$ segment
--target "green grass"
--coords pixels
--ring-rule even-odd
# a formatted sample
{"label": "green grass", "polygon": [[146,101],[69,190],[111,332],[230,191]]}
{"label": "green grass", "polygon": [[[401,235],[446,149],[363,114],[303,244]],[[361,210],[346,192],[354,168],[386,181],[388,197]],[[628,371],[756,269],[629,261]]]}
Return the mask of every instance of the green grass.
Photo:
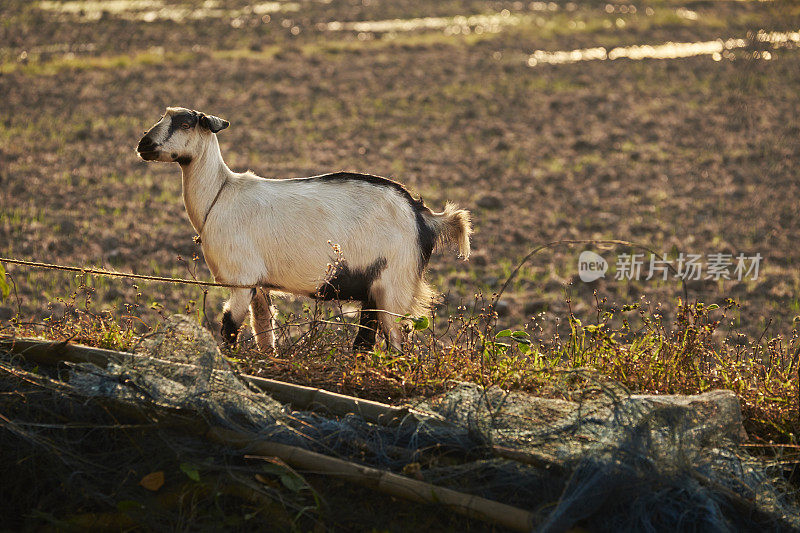
{"label": "green grass", "polygon": [[[521,330],[500,329],[492,304],[478,295],[473,302],[454,309],[446,322],[416,321],[410,325],[411,333],[402,355],[379,347],[369,353],[352,353],[350,347],[354,333],[352,313],[342,315],[342,308],[304,305],[302,312],[279,315],[277,354],[261,354],[249,343],[224,351],[244,372],[328,389],[382,401],[400,402],[406,398],[442,393],[453,381],[467,381],[551,397],[570,398],[575,391],[586,391],[602,382],[616,382],[632,392],[654,394],[695,394],[719,388],[733,390],[740,399],[747,431],[754,442],[795,443],[800,427],[798,419],[798,378],[800,343],[796,329],[789,338],[771,337],[741,345],[731,330],[723,339],[721,325],[735,321],[739,306],[731,299],[723,306],[677,301],[677,316],[669,324],[662,315],[637,303],[614,309],[597,300],[594,320],[584,323],[571,313],[571,300],[566,299],[567,310],[555,335],[544,337],[538,324],[545,319],[542,313]],[[94,312],[94,293],[109,290],[105,279],[77,288],[70,299],[54,301],[52,315],[39,324],[25,324],[17,317],[0,331],[25,336],[37,335],[56,340],[70,339],[105,349],[129,350],[143,334],[158,328],[166,310],[158,301],[135,301],[125,304],[126,313]],[[182,309],[215,331],[217,327],[206,322],[202,301],[192,300]],[[146,322],[141,318],[149,308],[151,318]]]}
{"label": "green grass", "polygon": [[196,58],[196,54],[185,52],[176,53],[170,52],[165,53],[151,50],[127,54],[92,56],[78,56],[66,55],[59,57],[40,61],[35,57],[31,57],[26,62],[8,61],[0,64],[0,74],[19,72],[32,76],[51,76],[65,71],[78,70],[110,70],[123,69],[138,66],[152,66],[165,63],[172,64],[185,64]]}

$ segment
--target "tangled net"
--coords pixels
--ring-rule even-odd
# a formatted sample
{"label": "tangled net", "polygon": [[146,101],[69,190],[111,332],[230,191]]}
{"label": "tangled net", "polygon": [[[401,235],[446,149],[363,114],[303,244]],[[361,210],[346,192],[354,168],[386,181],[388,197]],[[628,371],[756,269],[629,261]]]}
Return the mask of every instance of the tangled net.
{"label": "tangled net", "polygon": [[285,530],[319,523],[334,529],[354,529],[355,523],[343,518],[301,473],[275,457],[253,461],[240,448],[208,439],[208,429],[215,428],[324,454],[500,502],[529,512],[534,531],[563,531],[580,526],[592,531],[680,531],[797,530],[800,520],[792,489],[766,464],[748,455],[735,443],[743,437],[738,401],[724,390],[693,397],[664,398],[632,395],[614,385],[601,385],[574,401],[541,399],[522,393],[462,383],[440,397],[418,401],[405,417],[383,424],[355,412],[337,415],[324,405],[297,411],[244,381],[220,354],[212,338],[189,319],[175,316],[167,328],[143,341],[134,354],[118,354],[104,367],[88,363],[38,364],[9,350],[0,352],[0,443],[3,451],[1,497],[7,529],[27,529],[49,524],[59,529],[97,528],[197,529],[215,526],[242,530],[270,528]]}

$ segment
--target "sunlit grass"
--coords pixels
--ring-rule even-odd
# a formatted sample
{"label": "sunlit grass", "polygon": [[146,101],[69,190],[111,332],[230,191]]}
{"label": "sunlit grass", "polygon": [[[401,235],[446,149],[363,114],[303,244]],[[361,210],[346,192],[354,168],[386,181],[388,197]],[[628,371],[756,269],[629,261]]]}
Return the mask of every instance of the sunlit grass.
{"label": "sunlit grass", "polygon": [[30,57],[25,62],[15,61],[8,61],[0,64],[0,73],[7,74],[18,72],[32,76],[50,76],[65,71],[103,69],[107,70],[122,69],[138,66],[151,66],[164,63],[175,64],[187,63],[196,57],[196,54],[189,52],[164,52],[150,50],[129,54],[90,56],[64,55],[60,57],[39,61],[37,57]]}
{"label": "sunlit grass", "polygon": [[[594,320],[582,322],[571,313],[571,302],[568,298],[566,314],[540,314],[521,330],[500,329],[491,303],[478,296],[473,302],[458,306],[446,322],[414,321],[402,354],[380,347],[368,353],[354,353],[350,348],[355,332],[355,313],[346,307],[307,305],[298,313],[281,314],[276,333],[279,345],[277,353],[264,355],[256,350],[246,331],[241,334],[243,340],[234,351],[223,347],[223,353],[249,374],[285,380],[393,403],[443,392],[456,382],[465,381],[571,400],[576,393],[585,394],[604,381],[613,381],[633,392],[655,394],[695,394],[719,388],[733,390],[740,399],[746,427],[753,441],[794,443],[800,427],[797,413],[800,340],[796,329],[788,338],[778,336],[742,343],[736,334],[721,339],[720,325],[736,314],[738,305],[730,299],[724,307],[678,301],[676,318],[668,323],[660,313],[635,304],[613,308],[598,300]],[[108,283],[102,280],[78,287],[70,298],[54,300],[51,316],[38,324],[25,323],[18,316],[0,332],[62,340],[68,339],[108,349],[130,350],[143,334],[158,328],[167,310],[157,302],[144,301],[139,294],[121,313],[93,311],[96,293],[108,290]],[[216,331],[204,314],[203,300],[189,300],[182,310]],[[549,319],[560,323],[553,334],[544,335],[541,322]]]}

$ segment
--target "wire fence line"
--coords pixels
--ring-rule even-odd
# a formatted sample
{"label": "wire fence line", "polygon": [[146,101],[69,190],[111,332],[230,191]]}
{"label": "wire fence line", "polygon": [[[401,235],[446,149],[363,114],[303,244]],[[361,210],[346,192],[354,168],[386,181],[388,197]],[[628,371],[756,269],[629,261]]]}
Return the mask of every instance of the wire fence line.
{"label": "wire fence line", "polygon": [[14,264],[31,267],[74,272],[85,274],[101,276],[137,279],[160,282],[214,287],[235,288],[257,288],[259,285],[250,285],[232,284],[208,281],[196,280],[148,275],[118,272],[102,269],[81,267],[53,264],[0,257],[0,263]]}
{"label": "wire fence line", "polygon": [[[5,263],[31,267],[74,272],[91,275],[145,280],[150,281],[211,287],[255,289],[259,287],[259,284],[244,285],[180,278],[117,272],[104,269],[71,266],[0,257],[0,264]],[[655,253],[651,247],[625,240],[609,239],[563,239],[543,244],[532,249],[518,264],[505,281],[493,299],[494,304],[498,301],[507,287],[520,270],[532,257],[545,250],[566,245],[587,244],[611,246],[624,246],[649,252],[660,259],[663,259],[661,255]],[[688,298],[685,281],[681,280],[684,298]],[[675,273],[674,267],[668,263],[667,267]]]}

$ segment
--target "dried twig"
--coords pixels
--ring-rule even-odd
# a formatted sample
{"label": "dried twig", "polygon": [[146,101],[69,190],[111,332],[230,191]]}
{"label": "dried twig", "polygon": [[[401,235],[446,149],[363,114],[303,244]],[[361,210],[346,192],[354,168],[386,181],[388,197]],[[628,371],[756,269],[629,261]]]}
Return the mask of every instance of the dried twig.
{"label": "dried twig", "polygon": [[206,434],[210,440],[230,446],[240,447],[264,456],[279,458],[288,464],[306,471],[335,476],[398,497],[424,503],[443,505],[457,513],[506,527],[515,531],[531,532],[534,518],[532,513],[515,507],[416,480],[397,474],[361,465],[292,446],[259,440],[257,436],[220,428],[213,428]]}

